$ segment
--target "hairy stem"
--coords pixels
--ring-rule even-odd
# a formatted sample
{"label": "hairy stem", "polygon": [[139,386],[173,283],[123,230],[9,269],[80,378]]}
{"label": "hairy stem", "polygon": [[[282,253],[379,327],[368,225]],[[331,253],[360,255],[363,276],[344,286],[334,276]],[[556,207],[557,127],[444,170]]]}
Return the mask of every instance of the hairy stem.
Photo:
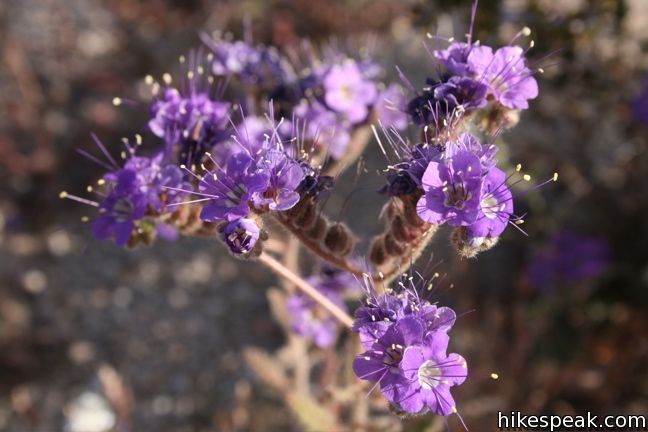
{"label": "hairy stem", "polygon": [[299,276],[290,270],[270,255],[266,253],[262,253],[257,259],[275,273],[291,282],[300,290],[307,295],[326,310],[346,327],[351,328],[353,324],[353,319],[348,314]]}
{"label": "hairy stem", "polygon": [[391,262],[389,267],[380,271],[376,274],[372,275],[372,279],[381,281],[386,285],[395,279],[401,272],[404,268],[414,264],[420,257],[438,229],[438,226],[434,225],[430,225],[426,232],[418,239],[416,241],[408,253]]}
{"label": "hairy stem", "polygon": [[301,230],[293,226],[281,216],[277,217],[275,215],[276,220],[286,229],[300,240],[301,244],[305,246],[309,250],[318,257],[330,263],[343,270],[358,276],[362,277],[365,272],[355,266],[345,258],[334,255],[323,249],[320,242],[316,241],[309,237]]}

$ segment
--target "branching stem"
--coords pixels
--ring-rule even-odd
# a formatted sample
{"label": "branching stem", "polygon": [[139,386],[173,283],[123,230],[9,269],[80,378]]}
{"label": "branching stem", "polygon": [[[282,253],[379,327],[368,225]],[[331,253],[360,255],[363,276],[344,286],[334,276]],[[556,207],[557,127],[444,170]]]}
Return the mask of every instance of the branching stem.
{"label": "branching stem", "polygon": [[338,306],[299,276],[290,270],[270,255],[266,253],[262,253],[257,259],[275,273],[291,282],[300,290],[307,295],[326,310],[346,327],[351,328],[353,324],[353,319],[344,311]]}

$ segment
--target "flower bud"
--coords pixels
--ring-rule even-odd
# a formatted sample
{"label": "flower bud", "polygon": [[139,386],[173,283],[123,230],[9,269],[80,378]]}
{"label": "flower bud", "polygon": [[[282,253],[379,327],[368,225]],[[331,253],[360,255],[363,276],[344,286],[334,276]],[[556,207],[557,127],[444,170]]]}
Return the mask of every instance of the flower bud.
{"label": "flower bud", "polygon": [[336,223],[329,227],[324,238],[324,245],[332,252],[344,256],[349,254],[353,247],[353,240],[348,228],[344,225],[340,223]]}
{"label": "flower bud", "polygon": [[248,254],[252,251],[260,237],[261,231],[254,220],[243,218],[241,218],[225,225],[222,229],[221,233],[223,240],[228,247],[231,253],[236,256],[244,256]]}
{"label": "flower bud", "polygon": [[395,256],[400,256],[404,253],[406,249],[406,245],[404,245],[396,240],[391,232],[386,234],[383,240],[384,249],[388,255]]}
{"label": "flower bud", "polygon": [[387,255],[384,248],[383,241],[383,237],[377,237],[372,243],[369,249],[369,259],[371,263],[377,266],[383,265],[387,260]]}
{"label": "flower bud", "polygon": [[451,238],[451,242],[460,256],[467,258],[474,258],[480,253],[485,251],[495,246],[499,240],[499,237],[492,237],[488,236],[484,237],[473,237],[469,235],[466,227],[457,227],[452,231]]}
{"label": "flower bud", "polygon": [[307,235],[312,239],[317,241],[321,241],[326,233],[328,225],[327,221],[324,217],[320,215],[316,220],[312,228],[308,231]]}

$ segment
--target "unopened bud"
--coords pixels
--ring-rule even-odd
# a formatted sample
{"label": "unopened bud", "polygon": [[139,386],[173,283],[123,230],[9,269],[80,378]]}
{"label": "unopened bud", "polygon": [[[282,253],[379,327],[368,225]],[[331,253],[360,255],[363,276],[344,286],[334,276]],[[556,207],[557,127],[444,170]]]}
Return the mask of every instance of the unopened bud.
{"label": "unopened bud", "polygon": [[346,226],[340,223],[336,223],[328,228],[324,238],[324,245],[332,252],[344,256],[349,254],[353,247],[353,239],[349,230]]}

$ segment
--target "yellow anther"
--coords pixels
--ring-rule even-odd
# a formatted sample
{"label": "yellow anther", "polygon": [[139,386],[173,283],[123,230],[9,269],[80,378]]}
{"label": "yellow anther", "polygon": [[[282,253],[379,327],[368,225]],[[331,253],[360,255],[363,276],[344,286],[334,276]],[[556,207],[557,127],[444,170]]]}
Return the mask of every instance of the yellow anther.
{"label": "yellow anther", "polygon": [[59,198],[63,199],[66,198],[67,198],[68,194],[66,191],[61,191],[59,194]]}
{"label": "yellow anther", "polygon": [[493,380],[497,380],[499,377],[500,376],[496,373],[491,373],[490,376]]}
{"label": "yellow anther", "polygon": [[112,104],[115,106],[120,106],[122,103],[122,99],[118,97],[114,97],[112,101]]}

